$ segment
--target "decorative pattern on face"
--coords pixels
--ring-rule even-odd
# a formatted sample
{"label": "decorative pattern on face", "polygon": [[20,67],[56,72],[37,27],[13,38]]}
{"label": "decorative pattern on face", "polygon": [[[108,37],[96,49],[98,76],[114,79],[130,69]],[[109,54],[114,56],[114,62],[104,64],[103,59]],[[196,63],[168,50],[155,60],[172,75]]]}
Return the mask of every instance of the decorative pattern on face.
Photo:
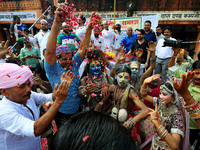
{"label": "decorative pattern on face", "polygon": [[173,98],[172,99],[172,94],[171,94],[164,89],[161,89],[160,92],[159,96],[161,101],[161,104],[164,104],[162,105],[166,104],[171,103],[171,102]]}
{"label": "decorative pattern on face", "polygon": [[100,75],[101,73],[101,65],[99,61],[97,60],[94,61],[94,60],[90,63],[89,68],[89,70],[92,75]]}
{"label": "decorative pattern on face", "polygon": [[128,84],[130,79],[130,75],[126,72],[122,72],[118,74],[117,75],[117,81],[119,86],[122,87],[126,87]]}
{"label": "decorative pattern on face", "polygon": [[130,66],[130,67],[132,74],[135,74],[139,73],[139,68],[137,63],[132,63]]}

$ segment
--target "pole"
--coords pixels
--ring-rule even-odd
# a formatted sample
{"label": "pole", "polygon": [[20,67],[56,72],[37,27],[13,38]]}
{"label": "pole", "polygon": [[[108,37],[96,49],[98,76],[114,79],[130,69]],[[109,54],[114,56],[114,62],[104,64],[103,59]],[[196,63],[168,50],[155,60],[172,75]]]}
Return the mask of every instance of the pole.
{"label": "pole", "polygon": [[[31,28],[30,26],[28,30],[30,31],[35,25],[45,14],[51,7],[50,5],[39,18],[31,25]],[[17,41],[12,47],[12,49],[17,45]]]}
{"label": "pole", "polygon": [[51,7],[50,5],[43,13],[34,23],[35,24],[32,24],[30,28],[28,30],[30,31],[35,25],[45,14]]}
{"label": "pole", "polygon": [[114,26],[115,24],[115,19],[116,7],[116,0],[114,0]]}

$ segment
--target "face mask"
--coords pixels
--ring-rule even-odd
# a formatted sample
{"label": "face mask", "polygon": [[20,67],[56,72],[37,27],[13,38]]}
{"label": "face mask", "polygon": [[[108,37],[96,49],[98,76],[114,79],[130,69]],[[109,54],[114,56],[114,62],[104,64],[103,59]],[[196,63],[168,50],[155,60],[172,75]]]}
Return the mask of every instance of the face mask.
{"label": "face mask", "polygon": [[94,34],[95,38],[98,38],[99,36],[99,34]]}
{"label": "face mask", "polygon": [[90,63],[89,70],[92,75],[100,75],[101,73],[101,66],[99,61],[93,61]]}
{"label": "face mask", "polygon": [[119,73],[117,76],[117,82],[120,87],[126,87],[128,85],[130,78],[128,73],[126,72],[121,72],[123,73]]}
{"label": "face mask", "polygon": [[116,27],[116,30],[120,31],[121,29],[121,27]]}

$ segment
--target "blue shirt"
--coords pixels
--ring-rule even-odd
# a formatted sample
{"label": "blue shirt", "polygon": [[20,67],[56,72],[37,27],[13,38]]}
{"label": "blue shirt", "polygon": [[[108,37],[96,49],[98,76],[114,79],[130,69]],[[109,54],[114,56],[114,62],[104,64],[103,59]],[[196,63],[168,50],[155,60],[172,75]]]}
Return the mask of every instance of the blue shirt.
{"label": "blue shirt", "polygon": [[[82,60],[78,52],[77,51],[73,58],[73,63],[71,67],[70,71],[74,73],[75,77],[72,82],[69,89],[67,98],[65,100],[59,110],[59,112],[66,114],[75,114],[78,110],[81,103],[81,100],[79,96],[78,98],[78,87],[80,83],[79,75],[79,71],[78,70],[82,62]],[[61,75],[65,72],[67,72],[67,70],[63,70],[65,69],[56,61],[55,62],[53,65],[49,65],[45,59],[44,63],[44,67],[46,72],[46,75],[50,82],[53,90],[54,90],[55,83],[58,83],[60,86],[60,79]]]}
{"label": "blue shirt", "polygon": [[126,51],[127,54],[128,52],[131,48],[133,43],[137,38],[137,33],[133,33],[131,37],[130,38],[127,34],[124,38],[123,37],[120,43],[121,46],[124,47],[125,47]]}
{"label": "blue shirt", "polygon": [[146,32],[144,37],[148,42],[152,41],[156,42],[157,41],[156,37],[155,32],[151,32],[151,30],[147,35]]}
{"label": "blue shirt", "polygon": [[[23,31],[23,29],[28,28],[25,24],[21,24],[21,26],[17,26],[17,30]],[[25,37],[22,35],[18,34],[18,38]],[[12,24],[11,22],[10,27],[12,27],[13,22]]]}

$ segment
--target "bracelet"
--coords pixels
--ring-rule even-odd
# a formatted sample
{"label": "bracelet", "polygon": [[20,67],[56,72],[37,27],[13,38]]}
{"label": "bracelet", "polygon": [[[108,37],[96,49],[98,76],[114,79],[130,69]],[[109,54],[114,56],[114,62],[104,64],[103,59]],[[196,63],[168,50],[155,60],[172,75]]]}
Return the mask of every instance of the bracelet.
{"label": "bracelet", "polygon": [[60,105],[61,106],[63,104],[55,100],[54,103],[56,103]]}
{"label": "bracelet", "polygon": [[194,97],[192,95],[191,97],[187,99],[183,99],[186,101],[191,99],[192,98]]}
{"label": "bracelet", "polygon": [[193,104],[185,106],[187,105],[184,105],[184,108],[188,111],[189,109],[190,111],[192,107],[193,108],[198,102],[196,99],[195,102]]}
{"label": "bracelet", "polygon": [[185,107],[185,108],[189,114],[189,116],[193,119],[200,119],[200,103],[197,101],[195,101],[192,105],[186,106]]}
{"label": "bracelet", "polygon": [[163,139],[165,138],[165,137],[168,133],[168,132],[163,125],[160,125],[157,131],[158,131],[159,136]]}
{"label": "bracelet", "polygon": [[163,139],[167,136],[168,132],[166,129],[165,129],[161,136],[162,140]]}
{"label": "bracelet", "polygon": [[155,59],[150,58],[151,63],[152,62],[155,62],[156,61],[156,57]]}
{"label": "bracelet", "polygon": [[152,120],[158,120],[158,117],[155,117],[150,120],[154,121]]}

